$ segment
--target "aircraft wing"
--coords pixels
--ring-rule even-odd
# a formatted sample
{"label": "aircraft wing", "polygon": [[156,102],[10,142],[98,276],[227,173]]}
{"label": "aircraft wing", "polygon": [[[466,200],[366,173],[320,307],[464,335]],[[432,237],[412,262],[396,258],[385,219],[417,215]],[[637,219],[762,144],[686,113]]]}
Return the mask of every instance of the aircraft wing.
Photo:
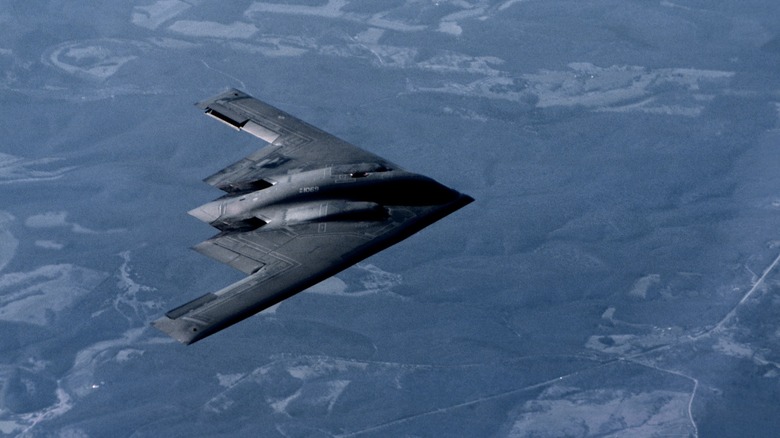
{"label": "aircraft wing", "polygon": [[184,344],[189,344],[219,331],[283,300],[402,240],[472,201],[468,195],[461,195],[445,205],[388,207],[386,220],[359,222],[347,221],[309,222],[277,229],[265,230],[261,227],[250,232],[224,232],[197,245],[195,250],[249,274],[247,277],[215,293],[209,293],[170,311],[152,324],[156,327]]}
{"label": "aircraft wing", "polygon": [[267,177],[299,172],[330,165],[369,164],[379,168],[401,169],[397,165],[323,131],[285,112],[235,89],[231,89],[226,92],[197,104],[208,115],[238,130],[247,132],[271,144],[260,150],[206,178],[204,181],[224,191],[231,193],[254,190],[260,180]]}

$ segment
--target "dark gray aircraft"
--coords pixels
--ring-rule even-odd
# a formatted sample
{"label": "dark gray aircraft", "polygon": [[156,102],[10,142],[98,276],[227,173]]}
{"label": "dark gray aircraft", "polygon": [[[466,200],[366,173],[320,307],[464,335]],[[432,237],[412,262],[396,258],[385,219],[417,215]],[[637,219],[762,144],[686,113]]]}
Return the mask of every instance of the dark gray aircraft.
{"label": "dark gray aircraft", "polygon": [[221,233],[193,247],[197,251],[246,273],[247,277],[214,293],[208,293],[168,312],[152,325],[184,344],[191,344],[261,311],[404,239],[473,201],[471,197],[453,190],[427,177],[409,172],[382,158],[363,150],[237,90],[233,89],[196,105],[208,115],[237,130],[247,132],[271,144],[203,180],[228,194],[190,211],[191,215],[219,229]]}

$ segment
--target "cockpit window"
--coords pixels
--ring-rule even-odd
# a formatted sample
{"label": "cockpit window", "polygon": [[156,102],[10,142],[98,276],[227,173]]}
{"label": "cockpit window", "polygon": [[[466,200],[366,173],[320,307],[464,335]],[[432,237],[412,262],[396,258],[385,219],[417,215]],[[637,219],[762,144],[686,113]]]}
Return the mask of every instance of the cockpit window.
{"label": "cockpit window", "polygon": [[332,167],[331,171],[333,175],[348,175],[353,178],[361,178],[369,175],[375,173],[387,172],[391,170],[385,165],[378,163],[353,163],[355,164],[337,165]]}
{"label": "cockpit window", "polygon": [[415,177],[399,178],[377,181],[376,183],[350,189],[350,194],[353,199],[372,202],[382,205],[437,205],[452,201],[457,196],[456,192],[428,178]]}

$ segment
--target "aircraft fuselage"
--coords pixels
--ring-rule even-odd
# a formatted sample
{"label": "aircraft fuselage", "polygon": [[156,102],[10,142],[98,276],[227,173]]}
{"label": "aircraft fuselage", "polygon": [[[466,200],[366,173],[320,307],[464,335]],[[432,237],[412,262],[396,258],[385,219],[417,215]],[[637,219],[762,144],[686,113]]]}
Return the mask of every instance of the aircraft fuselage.
{"label": "aircraft fuselage", "polygon": [[266,183],[259,190],[230,194],[192,210],[189,214],[223,231],[250,230],[261,226],[274,227],[289,225],[297,223],[330,220],[350,220],[354,221],[383,220],[387,218],[389,208],[394,206],[442,204],[454,200],[458,193],[425,176],[404,171],[382,169],[378,171],[361,170],[359,166],[336,166],[264,179]]}

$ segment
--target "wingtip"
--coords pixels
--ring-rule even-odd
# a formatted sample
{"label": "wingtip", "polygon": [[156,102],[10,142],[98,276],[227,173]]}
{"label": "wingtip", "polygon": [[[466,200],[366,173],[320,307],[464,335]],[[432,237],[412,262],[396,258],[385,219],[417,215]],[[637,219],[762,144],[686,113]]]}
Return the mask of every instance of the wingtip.
{"label": "wingtip", "polygon": [[200,339],[197,326],[180,319],[172,319],[166,316],[164,316],[151,323],[153,327],[161,331],[177,341],[185,345],[189,345]]}
{"label": "wingtip", "polygon": [[207,110],[209,106],[216,102],[235,99],[237,98],[250,97],[247,93],[235,88],[229,88],[224,91],[216,95],[201,101],[196,102],[195,106],[203,110]]}

